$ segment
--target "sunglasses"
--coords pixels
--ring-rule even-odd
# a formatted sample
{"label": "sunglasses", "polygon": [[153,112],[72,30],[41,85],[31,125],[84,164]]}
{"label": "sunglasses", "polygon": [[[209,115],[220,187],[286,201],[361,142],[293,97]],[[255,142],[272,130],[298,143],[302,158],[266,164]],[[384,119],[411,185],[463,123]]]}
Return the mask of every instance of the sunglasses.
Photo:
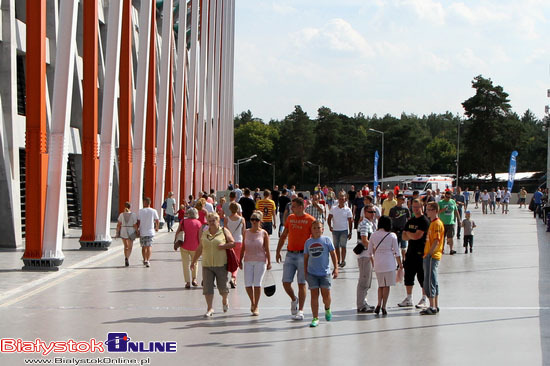
{"label": "sunglasses", "polygon": [[258,222],[261,220],[257,218],[251,218],[250,221],[253,222]]}
{"label": "sunglasses", "polygon": [[375,213],[375,211],[365,211],[368,213]]}

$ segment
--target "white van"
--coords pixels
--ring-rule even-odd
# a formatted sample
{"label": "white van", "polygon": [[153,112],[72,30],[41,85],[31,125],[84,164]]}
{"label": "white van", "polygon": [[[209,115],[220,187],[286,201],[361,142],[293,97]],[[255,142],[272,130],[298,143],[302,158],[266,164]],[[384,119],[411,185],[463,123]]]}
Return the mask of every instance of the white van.
{"label": "white van", "polygon": [[421,175],[416,176],[409,185],[409,187],[404,193],[407,198],[412,197],[413,191],[418,191],[421,197],[425,196],[428,189],[434,191],[439,188],[440,191],[443,192],[447,189],[453,189],[453,180],[451,177],[443,176]]}

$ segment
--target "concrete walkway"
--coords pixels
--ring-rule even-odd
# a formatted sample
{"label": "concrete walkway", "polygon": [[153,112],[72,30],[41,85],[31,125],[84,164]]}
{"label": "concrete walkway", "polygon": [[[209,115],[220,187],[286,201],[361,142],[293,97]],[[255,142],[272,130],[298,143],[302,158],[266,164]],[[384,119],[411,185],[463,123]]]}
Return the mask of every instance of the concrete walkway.
{"label": "concrete walkway", "polygon": [[[109,332],[126,332],[133,342],[177,342],[177,353],[58,353],[49,355],[0,353],[0,365],[24,365],[24,359],[56,360],[61,364],[75,364],[75,359],[112,357],[127,364],[131,358],[155,365],[265,364],[314,365],[332,363],[386,365],[422,364],[427,365],[550,365],[550,233],[546,233],[541,221],[533,219],[531,212],[513,205],[509,215],[481,215],[480,210],[472,209],[472,216],[477,225],[473,254],[463,254],[460,244],[457,256],[445,255],[440,266],[441,312],[436,316],[420,316],[416,309],[402,309],[395,305],[404,298],[405,290],[401,283],[391,289],[388,316],[358,315],[354,307],[358,268],[351,249],[356,239],[349,243],[347,265],[332,287],[334,319],[328,324],[323,317],[318,328],[308,328],[311,317],[308,294],[305,310],[306,320],[299,322],[289,319],[289,301],[280,284],[282,265],[274,263],[273,272],[277,281],[277,293],[271,298],[261,297],[259,317],[250,317],[249,303],[240,273],[238,288],[230,291],[230,310],[225,315],[221,309],[221,298],[215,294],[215,313],[212,319],[204,320],[205,304],[201,289],[185,290],[179,254],[172,250],[173,234],[163,233],[157,236],[150,268],[143,268],[138,244],[134,250],[129,268],[124,268],[121,242],[116,240],[107,252],[78,251],[78,230],[64,241],[65,263],[59,272],[49,273],[22,272],[21,251],[0,251],[0,300],[1,338],[19,338],[25,341],[89,341],[92,337],[103,343]],[[369,293],[369,303],[376,303],[377,282],[373,279],[373,287]],[[277,240],[273,235],[271,246],[273,259]],[[419,301],[420,289],[415,286],[414,301]]]}

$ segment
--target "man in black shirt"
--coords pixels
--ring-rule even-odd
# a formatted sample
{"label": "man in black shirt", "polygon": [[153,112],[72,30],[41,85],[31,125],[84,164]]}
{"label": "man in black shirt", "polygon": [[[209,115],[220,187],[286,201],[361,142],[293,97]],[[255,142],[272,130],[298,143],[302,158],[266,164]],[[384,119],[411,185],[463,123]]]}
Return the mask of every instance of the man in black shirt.
{"label": "man in black shirt", "polygon": [[241,205],[242,211],[242,215],[244,218],[246,223],[246,227],[250,229],[251,225],[250,218],[253,212],[256,208],[256,206],[254,200],[250,197],[251,191],[250,193],[250,189],[246,188],[244,190],[244,196],[240,198],[239,202],[237,202]]}
{"label": "man in black shirt", "polygon": [[355,200],[356,196],[355,186],[353,185],[351,185],[351,189],[348,192],[348,206],[351,210],[353,208],[353,204]]}
{"label": "man in black shirt", "polygon": [[407,221],[402,236],[404,240],[408,240],[408,246],[404,263],[405,276],[404,277],[404,283],[406,287],[407,297],[397,306],[404,307],[413,307],[412,293],[415,275],[422,289],[422,298],[416,306],[418,308],[423,308],[427,307],[427,301],[423,286],[424,279],[423,260],[424,248],[429,227],[430,221],[427,217],[423,215],[423,205],[420,200],[415,199],[412,204],[413,214],[414,216]]}
{"label": "man in black shirt", "polygon": [[396,195],[397,201],[397,205],[391,208],[389,212],[389,216],[392,220],[392,232],[396,233],[401,250],[401,255],[404,261],[406,255],[407,241],[402,238],[402,233],[404,229],[408,219],[410,218],[410,212],[408,208],[403,206],[405,200],[403,194],[400,193]]}
{"label": "man in black shirt", "polygon": [[281,236],[280,235],[284,229],[284,213],[287,206],[291,201],[291,200],[288,196],[288,191],[285,187],[281,192],[281,194],[278,199],[278,208],[280,221],[279,226],[279,237]]}
{"label": "man in black shirt", "polygon": [[279,205],[278,201],[280,194],[278,187],[276,184],[271,192],[271,199],[274,201],[276,208],[275,212],[277,212],[278,206]]}

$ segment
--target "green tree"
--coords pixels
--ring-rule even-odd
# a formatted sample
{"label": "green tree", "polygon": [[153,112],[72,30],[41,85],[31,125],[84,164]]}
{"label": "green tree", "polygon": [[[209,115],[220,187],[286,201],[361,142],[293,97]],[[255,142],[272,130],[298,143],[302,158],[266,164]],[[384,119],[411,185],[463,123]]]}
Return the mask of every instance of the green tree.
{"label": "green tree", "polygon": [[310,155],[315,139],[314,131],[315,125],[313,122],[300,106],[295,106],[295,110],[282,121],[279,129],[280,133],[280,141],[278,145],[279,151],[277,158],[277,162],[282,169],[283,174],[282,179],[289,184],[294,184],[301,185],[304,181],[304,162],[310,160]]}
{"label": "green tree", "polygon": [[247,186],[258,185],[261,187],[270,187],[272,178],[271,170],[260,161],[264,160],[269,162],[273,161],[274,155],[274,147],[278,140],[279,136],[279,131],[271,125],[267,125],[257,120],[252,120],[237,127],[234,134],[235,152],[235,160],[236,160],[256,154],[258,157],[252,161],[240,166],[240,176],[239,180],[242,187]]}
{"label": "green tree", "polygon": [[506,163],[510,154],[517,146],[519,139],[517,132],[522,126],[511,111],[508,96],[501,86],[494,86],[492,81],[479,75],[472,82],[472,88],[476,89],[476,94],[462,103],[466,115],[469,119],[465,129],[465,142],[470,171],[476,173],[491,173],[493,181],[496,181],[496,171],[506,170]]}

